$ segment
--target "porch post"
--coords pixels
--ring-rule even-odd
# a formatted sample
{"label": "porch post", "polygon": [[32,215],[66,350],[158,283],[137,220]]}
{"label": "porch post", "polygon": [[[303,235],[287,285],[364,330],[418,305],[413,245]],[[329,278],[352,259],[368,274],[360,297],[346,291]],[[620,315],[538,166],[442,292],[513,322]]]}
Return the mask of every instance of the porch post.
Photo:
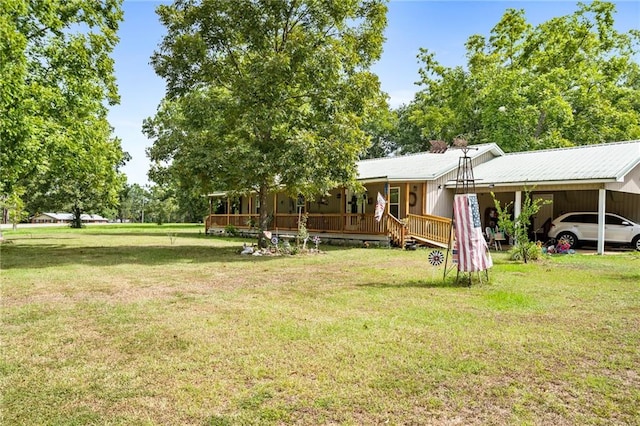
{"label": "porch post", "polygon": [[597,254],[602,255],[604,254],[605,227],[606,196],[606,189],[603,188],[599,189],[598,206],[598,235],[597,250]]}
{"label": "porch post", "polygon": [[273,199],[274,206],[273,207],[273,220],[272,229],[275,229],[277,232],[277,192],[278,191],[274,192]]}
{"label": "porch post", "polygon": [[405,185],[405,217],[408,217],[409,213],[410,205],[409,206],[410,196],[410,183],[407,182]]}
{"label": "porch post", "polygon": [[[515,193],[514,208],[514,222],[517,221],[517,220],[521,213],[522,203],[522,191],[516,191]],[[514,240],[513,244],[517,244],[518,243]]]}
{"label": "porch post", "polygon": [[205,235],[208,230],[210,221],[211,221],[212,209],[212,204],[213,204],[211,195],[210,197],[209,195],[209,216],[205,222]]}
{"label": "porch post", "polygon": [[522,191],[517,191],[515,192],[514,211],[514,220],[515,220],[519,217],[521,213],[522,203]]}
{"label": "porch post", "polygon": [[341,196],[340,209],[342,217],[341,224],[341,232],[344,233],[346,225],[346,192],[345,187],[341,187]]}
{"label": "porch post", "polygon": [[426,207],[427,199],[427,186],[426,182],[424,182],[420,185],[422,185],[422,196],[421,211],[421,215],[425,216],[426,215],[427,205]]}
{"label": "porch post", "polygon": [[386,201],[385,209],[385,213],[388,215],[390,212],[389,192],[390,193],[389,185],[388,181],[387,181],[384,186],[384,197]]}

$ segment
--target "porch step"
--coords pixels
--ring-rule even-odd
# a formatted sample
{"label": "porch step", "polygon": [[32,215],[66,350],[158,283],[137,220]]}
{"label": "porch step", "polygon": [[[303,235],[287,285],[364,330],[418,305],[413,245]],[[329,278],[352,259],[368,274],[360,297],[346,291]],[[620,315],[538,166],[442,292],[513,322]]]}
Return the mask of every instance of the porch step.
{"label": "porch step", "polygon": [[409,237],[410,238],[405,238],[404,247],[405,250],[416,250],[418,245],[416,241],[413,238]]}
{"label": "porch step", "polygon": [[[413,240],[413,241],[430,246],[442,248],[447,248],[449,244],[431,240],[423,237],[412,235],[407,236],[407,241]],[[405,247],[407,243],[405,241]]]}

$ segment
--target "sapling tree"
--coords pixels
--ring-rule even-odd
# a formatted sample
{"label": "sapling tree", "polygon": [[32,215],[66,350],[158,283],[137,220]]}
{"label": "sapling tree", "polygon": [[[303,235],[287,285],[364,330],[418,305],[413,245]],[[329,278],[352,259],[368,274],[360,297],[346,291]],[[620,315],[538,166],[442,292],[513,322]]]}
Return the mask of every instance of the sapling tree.
{"label": "sapling tree", "polygon": [[25,209],[25,204],[22,198],[24,194],[24,188],[17,188],[7,197],[5,197],[2,203],[2,207],[8,209],[8,220],[12,223],[14,232],[17,228],[17,224],[27,218],[29,214]]}
{"label": "sapling tree", "polygon": [[503,207],[493,192],[491,192],[498,215],[498,227],[509,235],[513,240],[515,245],[514,249],[514,257],[522,259],[526,264],[529,259],[534,259],[538,257],[538,248],[535,243],[531,242],[529,238],[529,228],[531,224],[531,218],[537,214],[541,206],[550,203],[550,200],[545,200],[538,198],[532,198],[530,190],[526,188],[523,192],[523,197],[520,214],[516,217],[512,217],[511,211],[513,206],[513,202],[509,202]]}

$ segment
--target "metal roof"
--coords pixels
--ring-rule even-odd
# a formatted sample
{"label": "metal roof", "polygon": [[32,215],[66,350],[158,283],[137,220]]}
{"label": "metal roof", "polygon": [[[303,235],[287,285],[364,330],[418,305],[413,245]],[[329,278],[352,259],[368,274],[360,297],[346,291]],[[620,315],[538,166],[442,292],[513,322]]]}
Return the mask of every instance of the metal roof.
{"label": "metal roof", "polygon": [[[624,142],[618,142],[563,148],[505,154],[496,143],[471,145],[468,154],[472,159],[489,152],[493,152],[494,158],[473,167],[477,186],[499,185],[552,184],[574,182],[611,182],[620,181],[635,167],[640,163],[640,140]],[[420,153],[401,156],[362,160],[357,163],[358,181],[427,181],[439,178],[456,169],[463,154],[461,149],[450,149],[443,153]],[[224,196],[227,192],[216,192],[208,196]],[[454,183],[446,183],[450,188]]]}
{"label": "metal roof", "polygon": [[474,177],[483,184],[502,184],[553,183],[574,181],[619,181],[636,166],[640,163],[640,140],[625,142],[620,142],[564,148],[506,154],[474,167]]}
{"label": "metal roof", "polygon": [[[420,153],[401,156],[362,160],[357,163],[358,171],[358,180],[363,181],[370,180],[432,180],[458,168],[459,158],[464,155],[461,149],[449,149],[443,153]],[[489,144],[471,145],[467,156],[474,158],[490,151],[497,156],[501,156],[505,153],[494,143]]]}
{"label": "metal roof", "polygon": [[42,213],[42,215],[48,216],[56,220],[72,220],[73,216],[71,213]]}
{"label": "metal roof", "polygon": [[[70,221],[74,218],[72,213],[54,213],[46,212],[41,214],[42,215],[48,216],[56,220],[66,221]],[[108,221],[108,219],[96,214],[81,214],[81,221],[93,220],[104,221]]]}

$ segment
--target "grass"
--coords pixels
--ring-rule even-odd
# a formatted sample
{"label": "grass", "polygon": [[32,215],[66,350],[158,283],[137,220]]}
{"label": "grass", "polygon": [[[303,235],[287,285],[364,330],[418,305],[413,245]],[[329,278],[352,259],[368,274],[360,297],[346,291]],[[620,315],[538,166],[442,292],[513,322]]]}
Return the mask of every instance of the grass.
{"label": "grass", "polygon": [[0,260],[2,283],[2,357],[0,361],[3,424],[249,425],[278,424],[523,424],[585,425],[640,424],[640,256],[633,252],[601,257],[585,255],[560,256],[525,265],[508,261],[504,254],[495,254],[489,282],[468,287],[442,280],[442,269],[429,266],[426,250],[340,248],[321,245],[324,254],[260,258],[238,255],[243,240],[205,237],[198,226],[96,226],[79,230],[45,228],[5,233]]}

